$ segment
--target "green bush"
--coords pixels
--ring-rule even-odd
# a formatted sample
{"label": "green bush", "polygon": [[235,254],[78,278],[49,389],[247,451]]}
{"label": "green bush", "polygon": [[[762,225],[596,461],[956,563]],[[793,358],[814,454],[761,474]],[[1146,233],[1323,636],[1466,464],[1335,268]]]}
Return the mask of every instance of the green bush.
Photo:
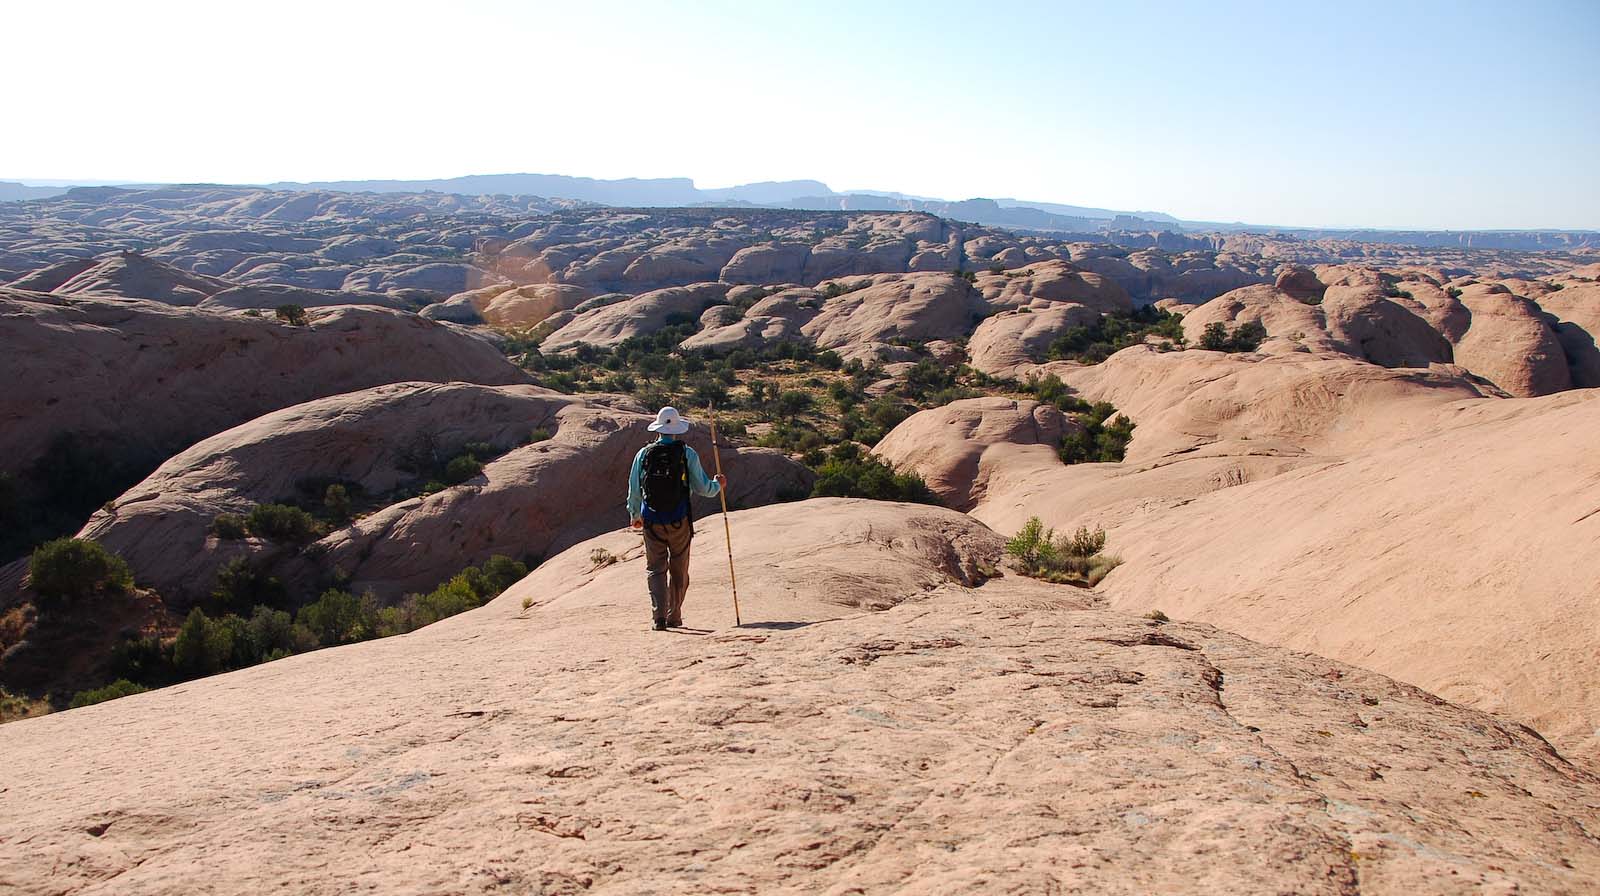
{"label": "green bush", "polygon": [[1151,305],[1142,307],[1130,312],[1115,312],[1104,315],[1090,325],[1069,328],[1053,341],[1047,349],[1047,358],[1051,360],[1077,360],[1092,364],[1101,362],[1117,351],[1144,342],[1148,336],[1162,337],[1180,345],[1184,343],[1182,317]]}
{"label": "green bush", "polygon": [[1101,552],[1105,545],[1106,535],[1103,529],[1089,530],[1082,526],[1071,536],[1057,536],[1053,529],[1046,529],[1038,517],[1031,517],[1006,546],[1006,552],[1015,559],[1023,574],[1058,583],[1096,585],[1121,562],[1120,558],[1104,556]]}
{"label": "green bush", "polygon": [[483,581],[489,590],[486,600],[498,595],[528,575],[529,569],[526,564],[502,555],[494,555],[481,566]]}
{"label": "green bush", "polygon": [[352,502],[347,488],[344,484],[335,483],[327,486],[323,496],[323,510],[328,520],[335,525],[343,525],[351,519],[352,511]]}
{"label": "green bush", "polygon": [[397,634],[412,630],[483,605],[528,574],[528,565],[501,555],[494,555],[480,567],[468,567],[429,593],[408,595],[401,607],[381,610],[377,618],[378,630],[385,634]]}
{"label": "green bush", "polygon": [[210,606],[217,610],[244,610],[257,605],[278,605],[286,600],[286,591],[282,583],[248,558],[236,557],[225,564],[218,570],[215,584],[210,595]]}
{"label": "green bush", "polygon": [[810,409],[812,405],[812,398],[807,392],[796,390],[788,390],[778,395],[774,403],[777,416],[790,420]]}
{"label": "green bush", "polygon": [[1230,334],[1225,324],[1219,320],[1210,324],[1204,329],[1199,347],[1206,350],[1234,353],[1255,351],[1267,335],[1266,329],[1257,321],[1250,321],[1240,325]]}
{"label": "green bush", "polygon": [[321,646],[332,646],[364,640],[375,635],[374,626],[368,625],[368,613],[361,598],[347,592],[331,588],[322,594],[318,600],[302,607],[295,616],[296,623],[308,630]]}
{"label": "green bush", "polygon": [[547,429],[541,427],[533,430],[530,435],[530,444],[534,444],[549,440],[552,436],[551,432]]}
{"label": "green bush", "polygon": [[1072,415],[1080,427],[1064,435],[1058,453],[1064,463],[1071,464],[1090,462],[1119,462],[1123,460],[1134,429],[1134,423],[1124,416],[1108,426],[1106,421],[1117,413],[1114,406],[1107,402],[1097,402]]}
{"label": "green bush", "polygon": [[229,513],[218,514],[212,521],[211,532],[221,540],[240,540],[245,538],[248,533],[245,518],[241,515]]}
{"label": "green bush", "polygon": [[315,648],[318,644],[313,634],[303,626],[297,626],[288,612],[257,605],[246,624],[246,632],[255,661],[268,661]]}
{"label": "green bush", "polygon": [[114,699],[140,693],[147,692],[148,688],[124,679],[119,679],[108,685],[97,689],[80,691],[71,698],[69,708],[75,709],[108,701]]}
{"label": "green bush", "polygon": [[304,326],[308,320],[306,309],[302,306],[295,304],[287,304],[276,307],[275,313],[278,320],[291,326]]}
{"label": "green bush", "polygon": [[482,473],[483,465],[476,457],[469,453],[454,457],[444,466],[444,482],[449,485],[459,485],[476,477]]}
{"label": "green bush", "polygon": [[245,525],[250,534],[271,540],[302,544],[315,540],[320,534],[319,526],[311,514],[299,508],[282,504],[261,504],[252,509],[245,519]]}
{"label": "green bush", "polygon": [[87,539],[61,538],[43,544],[33,551],[29,569],[30,585],[46,606],[84,599],[100,592],[125,592],[133,587],[132,574],[126,562],[96,542]]}
{"label": "green bush", "polygon": [[231,614],[219,619],[212,619],[201,609],[195,608],[188,615],[173,644],[173,665],[182,678],[194,678],[220,673],[242,664],[235,664],[235,650],[247,647],[247,633],[242,619]]}
{"label": "green bush", "polygon": [[813,497],[859,497],[879,500],[939,504],[938,500],[919,475],[896,472],[893,467],[875,456],[862,453],[856,444],[847,442],[834,447],[827,459],[817,470],[817,478],[812,491]]}

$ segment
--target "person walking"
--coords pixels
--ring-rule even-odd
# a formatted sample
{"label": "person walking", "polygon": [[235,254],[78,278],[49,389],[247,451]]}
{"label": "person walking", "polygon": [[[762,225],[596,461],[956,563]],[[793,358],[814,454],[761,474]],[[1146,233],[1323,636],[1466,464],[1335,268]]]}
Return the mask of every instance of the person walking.
{"label": "person walking", "polygon": [[695,450],[675,437],[688,431],[689,422],[673,407],[663,407],[648,428],[660,437],[636,453],[629,476],[627,504],[631,528],[643,530],[648,587],[655,631],[683,626],[682,609],[689,582],[690,547],[694,532],[690,503],[692,494],[715,498],[726,486],[726,476],[708,477]]}

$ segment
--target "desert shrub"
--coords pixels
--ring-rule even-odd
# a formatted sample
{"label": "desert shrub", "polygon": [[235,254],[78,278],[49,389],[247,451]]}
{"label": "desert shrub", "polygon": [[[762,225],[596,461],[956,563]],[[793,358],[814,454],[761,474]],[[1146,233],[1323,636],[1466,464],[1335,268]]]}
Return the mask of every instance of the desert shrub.
{"label": "desert shrub", "polygon": [[1240,325],[1230,334],[1225,323],[1218,321],[1210,324],[1204,329],[1200,343],[1201,349],[1234,353],[1255,351],[1266,337],[1267,332],[1263,325],[1257,321],[1251,321]]}
{"label": "desert shrub", "polygon": [[1158,623],[1165,623],[1171,620],[1164,612],[1159,609],[1154,609],[1144,615],[1145,618]]}
{"label": "desert shrub", "polygon": [[1080,527],[1071,538],[1066,540],[1062,545],[1062,552],[1069,556],[1082,557],[1091,557],[1101,552],[1104,548],[1106,540],[1106,533],[1102,528],[1091,532],[1085,527]]}
{"label": "desert shrub", "polygon": [[324,493],[322,505],[325,516],[332,523],[336,525],[343,525],[351,519],[352,511],[352,503],[348,489],[344,484],[337,483],[328,485]]}
{"label": "desert shrub", "polygon": [[868,403],[843,415],[839,421],[843,438],[871,445],[876,444],[891,430],[910,415],[912,411],[890,396],[881,396]]}
{"label": "desert shrub", "polygon": [[1386,297],[1412,299],[1414,297],[1412,293],[1399,287],[1396,283],[1386,281],[1383,289],[1383,293]]}
{"label": "desert shrub", "polygon": [[290,326],[304,326],[308,320],[306,309],[302,306],[295,304],[287,304],[276,307],[275,313],[278,320]]}
{"label": "desert shrub", "polygon": [[240,540],[245,538],[248,532],[245,518],[239,514],[223,513],[218,515],[213,519],[210,529],[213,534],[220,539],[227,540]]}
{"label": "desert shrub", "polygon": [[829,398],[838,406],[841,411],[848,411],[862,400],[864,396],[860,390],[847,381],[840,381],[829,384],[826,391]]}
{"label": "desert shrub", "polygon": [[41,609],[87,598],[101,592],[123,592],[133,587],[132,573],[124,560],[95,541],[75,538],[61,538],[43,544],[33,551],[29,568],[30,584],[41,600]]}
{"label": "desert shrub", "polygon": [[1038,517],[1031,517],[1005,547],[1007,554],[1013,557],[1021,571],[1026,575],[1058,583],[1096,585],[1121,562],[1120,558],[1102,555],[1106,537],[1103,529],[1090,530],[1082,526],[1071,536],[1057,536],[1053,529],[1046,529]]}
{"label": "desert shrub", "polygon": [[1451,298],[1458,298],[1463,294],[1463,290],[1457,287],[1451,286],[1446,289],[1447,295]]}
{"label": "desert shrub", "polygon": [[690,398],[695,406],[700,407],[726,404],[729,395],[727,387],[718,380],[706,376],[696,377],[691,389]]}
{"label": "desert shrub", "polygon": [[150,636],[125,640],[113,648],[108,666],[111,677],[126,679],[150,687],[154,687],[172,683],[177,680],[173,666],[171,646],[165,645],[159,637]]}
{"label": "desert shrub", "polygon": [[449,485],[458,485],[476,477],[482,473],[483,465],[474,455],[467,453],[455,457],[448,461],[444,469],[444,482]]}
{"label": "desert shrub", "polygon": [[0,723],[4,723],[47,714],[53,711],[53,707],[48,700],[11,693],[0,687]]}
{"label": "desert shrub", "polygon": [[1106,402],[1097,402],[1072,415],[1080,427],[1064,436],[1057,452],[1065,464],[1092,462],[1119,462],[1123,460],[1134,429],[1134,423],[1124,416],[1109,425],[1105,422],[1117,413],[1113,405]]}
{"label": "desert shrub", "polygon": [[1070,387],[1055,374],[1051,373],[1043,377],[1031,376],[1023,383],[1018,386],[1017,390],[1033,396],[1040,402],[1054,405],[1060,410],[1069,414],[1086,412],[1092,408],[1091,404],[1073,395]]}
{"label": "desert shrub", "polygon": [[295,624],[289,612],[265,606],[256,606],[246,623],[247,636],[254,659],[258,662],[274,660],[292,654],[312,649],[317,646],[315,636],[309,629]]}
{"label": "desert shrub", "polygon": [[1030,517],[1016,535],[1007,542],[1006,552],[1017,559],[1025,570],[1038,568],[1041,564],[1054,559],[1056,550],[1053,540],[1053,530],[1046,530],[1040,518]]}
{"label": "desert shrub", "polygon": [[[526,575],[528,570],[526,564],[501,555],[494,555],[480,567],[468,567],[431,592],[419,595],[410,595],[400,615],[407,630],[417,628],[485,604]],[[598,565],[608,565],[617,561],[616,557],[604,552],[609,561]]]}
{"label": "desert shrub", "polygon": [[1123,348],[1142,343],[1150,336],[1162,337],[1180,345],[1184,342],[1181,316],[1151,306],[1142,307],[1130,312],[1115,312],[1104,315],[1090,325],[1068,328],[1047,347],[1047,358],[1051,360],[1071,359],[1091,363],[1099,363]]}
{"label": "desert shrub", "polygon": [[897,472],[892,466],[875,456],[862,453],[856,444],[847,442],[834,447],[823,464],[817,468],[817,478],[812,491],[814,497],[857,497],[881,500],[939,504],[938,500],[920,477],[912,473]]}
{"label": "desert shrub", "polygon": [[551,432],[548,429],[540,427],[533,430],[530,434],[529,444],[534,444],[546,441],[552,438]]}
{"label": "desert shrub", "polygon": [[826,447],[829,441],[812,426],[802,421],[795,422],[781,422],[774,424],[770,431],[757,440],[758,446],[778,449],[791,454],[801,454]]}
{"label": "desert shrub", "polygon": [[810,409],[812,405],[812,398],[808,393],[798,390],[788,390],[780,393],[774,403],[774,410],[778,416],[790,420]]}
{"label": "desert shrub", "polygon": [[527,564],[502,555],[494,555],[481,566],[483,581],[489,590],[486,600],[498,595],[528,575],[529,569]]}
{"label": "desert shrub", "polygon": [[485,598],[474,588],[469,576],[459,574],[427,594],[416,595],[412,603],[410,623],[414,629],[483,605]]}
{"label": "desert shrub", "polygon": [[250,534],[271,540],[302,544],[315,540],[321,534],[316,520],[305,510],[285,504],[270,503],[255,506],[245,518],[246,529]]}
{"label": "desert shrub", "polygon": [[1236,328],[1232,336],[1232,352],[1255,352],[1268,335],[1264,326],[1259,321],[1250,321]]}
{"label": "desert shrub", "polygon": [[71,698],[69,708],[75,709],[104,702],[126,696],[146,692],[148,688],[124,679],[119,679],[110,684],[96,689],[80,691]]}
{"label": "desert shrub", "polygon": [[591,550],[589,558],[593,568],[597,569],[612,565],[618,562],[619,558],[603,547],[597,547]]}
{"label": "desert shrub", "polygon": [[295,624],[305,627],[321,646],[331,646],[365,640],[375,633],[369,625],[362,598],[342,590],[328,589],[315,601],[300,608],[295,617]]}
{"label": "desert shrub", "polygon": [[216,674],[238,666],[234,662],[236,649],[248,645],[239,643],[247,638],[242,619],[231,614],[219,619],[211,619],[201,608],[195,608],[188,615],[173,644],[172,662],[178,674],[184,678],[193,678]]}
{"label": "desert shrub", "polygon": [[259,604],[279,605],[286,599],[286,591],[280,580],[270,575],[260,566],[245,557],[236,557],[225,564],[218,570],[215,583],[210,595],[210,606],[216,610],[243,610]]}

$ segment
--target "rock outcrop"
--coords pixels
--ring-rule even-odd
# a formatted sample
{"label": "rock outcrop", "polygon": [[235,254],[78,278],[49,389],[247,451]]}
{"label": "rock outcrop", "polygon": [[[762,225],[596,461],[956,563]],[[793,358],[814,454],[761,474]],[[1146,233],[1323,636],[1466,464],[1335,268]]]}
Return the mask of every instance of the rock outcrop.
{"label": "rock outcrop", "polygon": [[171,265],[135,252],[122,252],[99,261],[50,290],[56,293],[70,295],[97,295],[149,300],[177,306],[193,306],[233,285],[223,280],[191,273]]}
{"label": "rock outcrop", "polygon": [[850,282],[845,293],[826,299],[819,313],[801,328],[802,333],[822,348],[838,348],[869,342],[885,342],[894,339],[924,340],[964,338],[990,309],[982,295],[962,278],[944,273],[880,275],[865,283]]}
{"label": "rock outcrop", "polygon": [[318,397],[390,382],[420,380],[509,384],[529,381],[525,374],[506,360],[495,346],[460,329],[382,308],[347,306],[312,313],[308,326],[288,326],[274,319],[218,314],[146,301],[39,294],[0,288],[0,343],[8,348],[0,362],[0,378],[32,386],[0,393],[0,472],[21,472],[43,454],[54,439],[69,433],[98,442],[106,450],[159,460],[192,443],[267,412]]}
{"label": "rock outcrop", "polygon": [[1014,464],[1013,453],[1025,452],[1033,463],[1046,464],[1056,458],[1056,448],[1065,434],[1078,426],[1051,404],[997,397],[959,400],[938,408],[917,413],[894,429],[874,447],[874,452],[894,465],[919,472],[943,504],[965,512],[985,499],[992,469]]}
{"label": "rock outcrop", "polygon": [[[1574,767],[1528,730],[1348,665],[1262,646],[1199,623],[1152,623],[1095,607],[1081,592],[1008,577],[977,585],[976,568],[999,557],[1001,539],[966,517],[935,508],[826,500],[735,515],[745,627],[728,628],[721,527],[708,527],[696,543],[688,620],[720,631],[680,634],[647,632],[638,537],[617,533],[569,549],[491,605],[397,638],[306,654],[223,676],[0,727],[1,885],[24,894],[113,886],[129,895],[203,887],[213,892],[344,892],[354,880],[385,891],[887,891],[1286,892],[1324,894],[1499,890],[1581,892],[1600,872],[1596,777]],[[596,548],[622,559],[598,566]]]}
{"label": "rock outcrop", "polygon": [[[181,612],[210,593],[221,565],[243,555],[267,563],[311,597],[334,569],[358,591],[369,588],[391,600],[408,591],[427,591],[463,568],[500,554],[518,558],[546,556],[582,539],[627,523],[621,500],[632,455],[652,438],[644,428],[653,417],[628,400],[604,396],[574,397],[531,386],[490,387],[467,384],[400,383],[325,398],[280,410],[211,437],[172,458],[146,479],[92,517],[79,536],[100,542],[129,561],[140,584],[155,589],[170,607]],[[254,540],[221,541],[211,531],[219,513],[244,514],[263,503],[319,504],[328,484],[344,485],[361,517],[336,529],[302,556],[299,547]],[[723,451],[733,507],[752,506],[810,490],[810,473],[773,450],[746,448]],[[441,465],[473,443],[489,447],[482,475],[428,496],[416,495]],[[687,437],[712,463],[709,442],[698,430]],[[703,515],[718,505],[704,500],[698,508]]]}
{"label": "rock outcrop", "polygon": [[1469,327],[1454,348],[1457,362],[1512,394],[1527,397],[1549,394],[1572,387],[1571,375],[1558,333],[1534,302],[1512,294],[1506,287],[1496,284],[1472,284],[1461,290],[1459,299],[1471,315]]}
{"label": "rock outcrop", "polygon": [[555,352],[575,348],[579,343],[611,348],[630,338],[650,334],[664,327],[671,319],[697,320],[708,307],[722,301],[728,290],[728,284],[702,283],[691,286],[660,289],[580,313],[568,323],[548,335],[540,345],[544,352]]}
{"label": "rock outcrop", "polygon": [[1040,301],[1072,302],[1102,313],[1132,310],[1132,302],[1127,292],[1113,280],[1099,274],[1084,271],[1065,261],[1049,260],[998,273],[990,272],[978,275],[976,286],[990,304],[997,308],[1023,307]]}
{"label": "rock outcrop", "polygon": [[[1600,755],[1593,733],[1600,722],[1600,670],[1583,627],[1572,625],[1596,599],[1600,469],[1588,447],[1600,433],[1600,392],[1576,391],[1537,400],[1508,400],[1455,369],[1392,370],[1334,356],[1161,353],[1136,346],[1091,369],[1050,364],[1086,399],[1111,401],[1137,424],[1125,463],[1066,466],[1027,439],[984,449],[984,493],[970,512],[999,531],[1014,532],[1034,514],[1056,527],[1105,526],[1113,549],[1127,561],[1103,585],[1115,606],[1213,622],[1258,639],[1355,662],[1474,706],[1500,711],[1536,727],[1563,748],[1588,757]],[[880,453],[934,481],[959,475],[960,457],[954,453],[912,450],[921,440],[889,434]],[[909,433],[927,430],[923,413],[901,424]]]}

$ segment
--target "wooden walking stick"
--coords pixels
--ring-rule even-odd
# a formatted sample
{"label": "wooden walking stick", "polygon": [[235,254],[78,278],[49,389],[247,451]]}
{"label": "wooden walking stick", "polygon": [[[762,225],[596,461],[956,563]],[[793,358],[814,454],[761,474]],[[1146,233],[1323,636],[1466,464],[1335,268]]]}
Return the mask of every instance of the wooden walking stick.
{"label": "wooden walking stick", "polygon": [[[719,492],[725,531],[725,543],[727,548],[729,569],[736,628],[741,625],[737,592],[737,587],[731,545],[731,532],[728,520],[725,481]],[[717,476],[722,476],[722,466],[720,460],[720,452],[716,432],[714,404],[707,404],[710,416],[711,436]]]}

